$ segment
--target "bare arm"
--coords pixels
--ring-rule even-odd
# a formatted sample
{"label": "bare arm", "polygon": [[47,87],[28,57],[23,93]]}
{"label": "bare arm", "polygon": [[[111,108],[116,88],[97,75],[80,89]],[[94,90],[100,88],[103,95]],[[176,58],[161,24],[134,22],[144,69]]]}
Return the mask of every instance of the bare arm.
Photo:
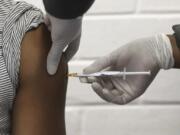
{"label": "bare arm", "polygon": [[169,38],[172,46],[173,54],[175,63],[174,68],[180,68],[180,50],[177,46],[176,44],[176,40],[174,36],[175,35],[168,35]]}
{"label": "bare arm", "polygon": [[20,78],[20,88],[18,89],[16,99],[14,105],[12,117],[12,135],[65,135],[65,122],[64,117],[65,119],[64,113],[65,101],[67,81],[67,64],[63,58],[62,59],[57,73],[53,76],[49,76],[46,70],[46,58],[51,45],[50,36],[43,24],[40,27],[27,33],[22,43],[21,57]]}

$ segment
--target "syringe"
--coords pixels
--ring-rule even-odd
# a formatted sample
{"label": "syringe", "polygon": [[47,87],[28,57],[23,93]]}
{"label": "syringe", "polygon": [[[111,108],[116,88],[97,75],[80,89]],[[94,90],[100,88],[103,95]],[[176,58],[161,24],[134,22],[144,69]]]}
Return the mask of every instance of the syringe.
{"label": "syringe", "polygon": [[124,68],[124,71],[106,71],[98,72],[90,74],[73,73],[71,73],[67,76],[72,77],[103,77],[107,76],[116,77],[123,77],[123,79],[126,79],[126,76],[139,75],[151,75],[151,72],[149,71],[135,72],[128,72],[127,73],[126,68]]}

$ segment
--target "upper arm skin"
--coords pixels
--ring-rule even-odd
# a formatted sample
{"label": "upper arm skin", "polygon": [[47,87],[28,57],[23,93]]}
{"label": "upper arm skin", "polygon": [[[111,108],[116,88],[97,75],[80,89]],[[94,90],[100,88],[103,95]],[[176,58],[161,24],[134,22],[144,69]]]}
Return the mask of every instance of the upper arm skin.
{"label": "upper arm skin", "polygon": [[51,44],[50,35],[45,26],[41,25],[36,29],[32,30],[26,34],[22,42],[21,52],[20,79],[20,86],[17,92],[13,108],[12,121],[12,135],[65,135],[65,131],[64,112],[66,95],[67,81],[67,64],[64,58],[62,57],[57,73],[53,76],[48,75],[46,68],[46,60]]}

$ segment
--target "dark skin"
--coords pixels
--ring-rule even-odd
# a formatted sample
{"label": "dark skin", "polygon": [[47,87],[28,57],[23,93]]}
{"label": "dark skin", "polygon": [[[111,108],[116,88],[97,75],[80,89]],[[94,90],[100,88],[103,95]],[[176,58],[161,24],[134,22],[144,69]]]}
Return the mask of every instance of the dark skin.
{"label": "dark skin", "polygon": [[51,38],[50,34],[43,23],[37,28],[26,33],[26,34],[22,42],[21,54],[20,77],[20,83],[15,100],[13,108],[12,119],[12,135],[65,135],[65,105],[67,82],[67,76],[68,70],[67,63],[64,57],[62,57],[57,73],[53,76],[51,76],[47,73],[46,66],[46,62],[47,56],[51,46]]}
{"label": "dark skin", "polygon": [[174,68],[180,68],[180,50],[177,46],[176,40],[174,35],[168,35],[168,36],[170,40],[173,52],[174,59],[175,63]]}

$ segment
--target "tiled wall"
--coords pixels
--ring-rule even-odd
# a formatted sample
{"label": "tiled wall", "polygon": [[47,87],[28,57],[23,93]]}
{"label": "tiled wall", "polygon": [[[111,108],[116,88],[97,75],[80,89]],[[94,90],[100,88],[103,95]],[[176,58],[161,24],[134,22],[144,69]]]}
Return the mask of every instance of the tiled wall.
{"label": "tiled wall", "polygon": [[[156,78],[145,94],[131,104],[124,106],[120,106],[109,104],[100,99],[87,84],[81,84],[78,79],[70,78],[68,87],[66,116],[67,126],[67,135],[179,135],[180,133],[180,70],[173,70],[161,71]],[[156,34],[157,33],[172,33],[171,25],[180,23],[180,0],[96,0],[95,4],[84,18],[82,40],[80,49],[73,61],[69,63],[70,72],[81,72],[83,68],[90,64],[95,59],[106,54],[130,41],[134,39]],[[42,0],[25,0],[34,4],[43,9]]]}

